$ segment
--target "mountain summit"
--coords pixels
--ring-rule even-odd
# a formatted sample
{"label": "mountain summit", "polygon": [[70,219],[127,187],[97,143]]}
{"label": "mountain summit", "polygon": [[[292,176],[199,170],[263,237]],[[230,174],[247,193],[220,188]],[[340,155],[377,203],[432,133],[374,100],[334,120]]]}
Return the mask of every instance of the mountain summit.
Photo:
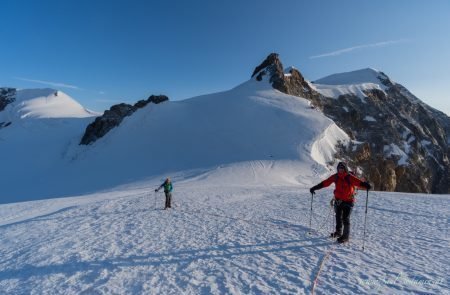
{"label": "mountain summit", "polygon": [[27,89],[19,90],[12,88],[0,88],[0,122],[10,121],[16,119],[35,118],[33,119],[52,118],[83,118],[96,116],[99,114],[88,110],[72,98],[63,92],[58,90],[46,88],[44,89]]}
{"label": "mountain summit", "polygon": [[252,75],[257,81],[261,81],[265,79],[271,83],[272,87],[284,93],[311,99],[312,100],[317,99],[318,93],[312,89],[303,76],[295,67],[289,67],[285,71],[277,53],[271,53],[260,65],[256,67]]}

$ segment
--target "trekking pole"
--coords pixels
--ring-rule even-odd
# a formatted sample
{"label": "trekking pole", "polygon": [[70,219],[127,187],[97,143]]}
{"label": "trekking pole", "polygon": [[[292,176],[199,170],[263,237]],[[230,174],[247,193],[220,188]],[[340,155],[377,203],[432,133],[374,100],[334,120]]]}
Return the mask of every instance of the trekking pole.
{"label": "trekking pole", "polygon": [[155,190],[154,195],[154,208],[156,211],[156,198],[157,194]]}
{"label": "trekking pole", "polygon": [[366,200],[365,215],[364,228],[363,239],[363,243],[362,250],[364,253],[365,246],[365,242],[366,228],[367,214],[368,208],[368,204],[369,190],[367,190]]}
{"label": "trekking pole", "polygon": [[310,233],[309,234],[313,233],[312,232],[312,220],[313,204],[313,199],[314,193],[315,192],[311,193],[311,202],[310,217],[309,225],[310,229]]}
{"label": "trekking pole", "polygon": [[[332,201],[330,203],[330,208],[331,214],[332,216],[334,211],[334,214],[336,210],[335,209],[335,198],[333,197]],[[329,232],[335,232],[336,224],[336,218],[331,217],[333,218],[332,219],[330,223],[331,223],[331,231]]]}

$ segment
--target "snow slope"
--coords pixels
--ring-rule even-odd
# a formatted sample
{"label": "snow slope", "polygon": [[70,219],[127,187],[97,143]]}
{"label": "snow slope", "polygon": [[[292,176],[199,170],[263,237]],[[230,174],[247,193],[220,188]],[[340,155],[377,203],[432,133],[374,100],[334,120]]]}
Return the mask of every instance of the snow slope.
{"label": "snow slope", "polygon": [[0,184],[2,188],[1,203],[41,198],[46,196],[40,192],[56,185],[57,178],[66,175],[65,153],[71,144],[77,144],[87,125],[99,114],[87,110],[74,100],[63,92],[52,89],[28,89],[16,91],[16,100],[7,106],[0,114],[0,122],[12,122],[9,126],[0,129],[0,162],[4,168]]}
{"label": "snow slope", "polygon": [[[150,104],[124,119],[119,127],[113,129],[101,139],[89,146],[79,146],[78,144],[87,125],[93,119],[40,119],[38,123],[25,120],[20,124],[14,124],[1,130],[0,134],[8,151],[0,156],[11,170],[4,178],[5,184],[3,202],[76,195],[110,188],[163,175],[177,175],[209,179],[220,178],[224,183],[237,184],[299,184],[310,185],[312,177],[329,171],[314,160],[320,159],[322,164],[332,156],[333,146],[339,141],[345,141],[349,138],[329,119],[319,112],[310,108],[309,103],[306,99],[284,94],[273,89],[269,83],[250,80],[228,91],[197,97],[182,101]],[[327,129],[334,132],[323,134]],[[299,171],[309,171],[305,175]]]}
{"label": "snow slope", "polygon": [[153,195],[153,190],[159,183],[155,181],[106,193],[99,193],[77,197],[0,205],[0,293],[9,294],[313,294],[364,294],[449,294],[450,253],[449,246],[450,195],[422,195],[370,192],[365,250],[361,251],[364,219],[365,192],[360,192],[352,217],[352,239],[348,245],[336,245],[327,235],[332,230],[333,222],[329,202],[333,189],[320,190],[314,199],[312,224],[314,229],[309,235],[310,193],[298,186],[233,186],[221,184],[220,180],[204,182],[200,179],[174,181],[174,210],[162,210],[163,194]]}

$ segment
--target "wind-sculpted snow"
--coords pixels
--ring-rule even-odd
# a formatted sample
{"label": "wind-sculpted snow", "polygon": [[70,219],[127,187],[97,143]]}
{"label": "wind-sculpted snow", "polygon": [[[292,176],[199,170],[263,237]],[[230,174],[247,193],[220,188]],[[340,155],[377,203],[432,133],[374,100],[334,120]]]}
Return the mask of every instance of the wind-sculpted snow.
{"label": "wind-sculpted snow", "polygon": [[329,203],[331,190],[320,190],[314,199],[312,224],[314,229],[309,235],[310,193],[296,186],[223,186],[218,183],[196,180],[175,182],[174,210],[162,210],[164,195],[152,193],[158,182],[144,183],[138,187],[68,199],[48,200],[4,205],[0,205],[0,294],[266,294],[310,294],[316,281],[314,289],[316,294],[445,294],[449,287],[448,277],[450,261],[449,242],[449,195],[436,196],[370,192],[365,250],[361,251],[363,231],[365,192],[360,192],[352,217],[352,238],[349,244],[336,246],[328,236],[334,224]]}

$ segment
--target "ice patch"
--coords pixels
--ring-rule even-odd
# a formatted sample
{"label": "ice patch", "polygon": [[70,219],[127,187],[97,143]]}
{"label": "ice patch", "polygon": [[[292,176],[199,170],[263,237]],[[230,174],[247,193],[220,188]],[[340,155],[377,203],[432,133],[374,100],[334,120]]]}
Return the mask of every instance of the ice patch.
{"label": "ice patch", "polygon": [[400,158],[397,164],[400,165],[406,165],[408,162],[409,156],[395,144],[391,144],[389,145],[385,145],[384,148],[384,152],[386,156],[386,157],[395,156],[399,156]]}
{"label": "ice patch", "polygon": [[372,122],[376,122],[377,120],[371,116],[367,116],[362,120]]}

